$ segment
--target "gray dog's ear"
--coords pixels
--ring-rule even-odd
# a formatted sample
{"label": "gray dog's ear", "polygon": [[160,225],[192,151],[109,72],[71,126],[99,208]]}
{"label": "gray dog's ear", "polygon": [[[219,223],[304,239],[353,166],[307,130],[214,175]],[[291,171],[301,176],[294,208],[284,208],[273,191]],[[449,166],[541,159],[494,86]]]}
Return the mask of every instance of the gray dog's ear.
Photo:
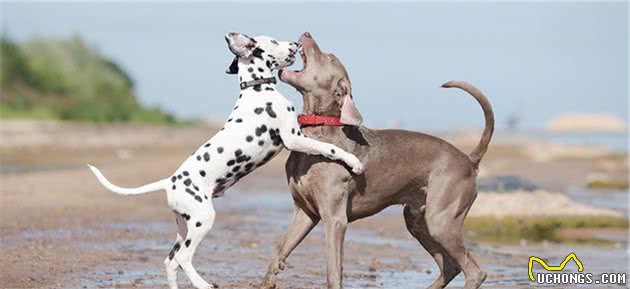
{"label": "gray dog's ear", "polygon": [[225,72],[228,74],[237,74],[239,69],[238,68],[238,57],[234,57],[233,61],[231,63],[228,68],[227,68]]}
{"label": "gray dog's ear", "polygon": [[238,57],[247,58],[252,55],[256,47],[256,41],[248,36],[240,33],[233,32],[226,34],[225,38],[229,48],[232,53]]}
{"label": "gray dog's ear", "polygon": [[351,87],[349,80],[345,79],[340,79],[335,90],[335,96],[342,100],[340,119],[343,124],[350,125],[358,126],[362,124],[363,120],[362,116],[356,107],[352,98]]}

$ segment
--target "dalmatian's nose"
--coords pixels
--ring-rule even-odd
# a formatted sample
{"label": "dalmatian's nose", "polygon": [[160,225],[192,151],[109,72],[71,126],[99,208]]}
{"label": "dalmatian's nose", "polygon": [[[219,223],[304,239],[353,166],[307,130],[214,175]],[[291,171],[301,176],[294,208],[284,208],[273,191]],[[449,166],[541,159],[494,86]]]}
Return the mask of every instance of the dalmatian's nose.
{"label": "dalmatian's nose", "polygon": [[291,55],[295,55],[297,53],[298,49],[298,45],[294,42],[293,43],[292,41],[291,46],[289,49]]}

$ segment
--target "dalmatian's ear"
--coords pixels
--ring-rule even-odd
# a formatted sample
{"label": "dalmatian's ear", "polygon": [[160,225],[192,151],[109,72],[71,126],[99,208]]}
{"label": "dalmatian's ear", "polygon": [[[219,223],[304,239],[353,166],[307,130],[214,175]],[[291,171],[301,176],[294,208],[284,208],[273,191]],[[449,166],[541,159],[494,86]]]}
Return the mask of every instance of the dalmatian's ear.
{"label": "dalmatian's ear", "polygon": [[352,99],[351,86],[347,79],[340,79],[335,90],[335,96],[340,98],[342,102],[341,109],[340,119],[343,124],[350,125],[358,126],[362,124],[363,120],[361,113],[358,110]]}
{"label": "dalmatian's ear", "polygon": [[238,68],[238,57],[234,57],[233,61],[231,63],[227,69],[226,68],[226,73],[229,74],[237,74],[239,69]]}
{"label": "dalmatian's ear", "polygon": [[226,34],[225,38],[227,43],[230,50],[235,56],[243,58],[247,58],[251,56],[256,48],[256,41],[252,38],[246,35],[240,33],[233,32]]}

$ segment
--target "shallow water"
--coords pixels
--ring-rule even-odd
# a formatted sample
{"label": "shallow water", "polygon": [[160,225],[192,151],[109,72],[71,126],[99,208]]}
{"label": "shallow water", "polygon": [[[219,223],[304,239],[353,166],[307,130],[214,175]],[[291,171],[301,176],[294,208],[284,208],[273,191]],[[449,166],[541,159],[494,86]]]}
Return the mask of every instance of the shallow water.
{"label": "shallow water", "polygon": [[[238,193],[239,197],[216,199],[217,220],[215,226],[199,248],[195,260],[195,267],[205,279],[219,281],[223,288],[252,288],[262,277],[267,259],[271,252],[273,245],[290,221],[292,213],[292,202],[288,192],[282,193]],[[68,277],[78,282],[79,286],[66,288],[127,288],[131,287],[162,288],[167,286],[161,262],[172,246],[176,225],[171,222],[111,222],[95,227],[75,227],[69,230],[24,231],[14,236],[3,236],[0,240],[4,246],[18,246],[21,240],[48,240],[68,243],[86,252],[114,252],[126,257],[120,259],[105,260],[102,264],[72,273]],[[439,272],[434,262],[414,239],[398,237],[394,234],[383,234],[370,227],[350,225],[346,239],[346,244],[361,248],[367,252],[375,252],[381,266],[373,270],[364,265],[360,255],[346,253],[345,288],[384,288],[413,289],[426,287],[437,278]],[[490,274],[483,288],[526,288],[530,285],[527,275],[527,259],[533,255],[543,258],[549,258],[549,264],[559,263],[569,252],[575,252],[584,264],[586,271],[598,274],[605,272],[624,272],[628,270],[627,240],[616,245],[596,245],[538,244],[521,246],[483,243],[469,243],[469,247],[475,256],[479,256],[482,268]],[[325,286],[324,247],[303,245],[296,250],[289,261],[289,268],[281,274],[282,288],[320,288]],[[379,252],[380,248],[393,248],[402,256],[409,255],[422,256],[413,260],[415,266],[410,267],[402,259]],[[240,220],[237,225],[222,222],[221,216],[236,212]],[[115,235],[122,232],[138,233],[136,238],[103,238],[103,234]],[[448,288],[461,288],[464,284],[464,277],[460,274]],[[180,272],[180,286],[187,289],[191,285]],[[392,208],[385,211],[385,216],[397,215],[400,208]],[[317,238],[322,235],[320,225],[312,234]]]}
{"label": "shallow water", "polygon": [[570,196],[574,200],[580,203],[593,206],[617,210],[624,213],[625,216],[628,216],[630,200],[630,192],[627,190],[597,190],[571,187],[566,190],[566,194]]}

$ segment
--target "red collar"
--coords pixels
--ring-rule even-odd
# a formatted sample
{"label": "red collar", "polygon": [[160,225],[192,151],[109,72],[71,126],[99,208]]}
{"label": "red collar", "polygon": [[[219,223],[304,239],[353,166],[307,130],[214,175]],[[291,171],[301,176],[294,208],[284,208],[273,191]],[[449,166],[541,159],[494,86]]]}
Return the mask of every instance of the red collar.
{"label": "red collar", "polygon": [[299,114],[298,117],[298,123],[303,126],[315,126],[319,125],[330,126],[342,126],[344,125],[341,121],[339,117],[327,116],[322,116],[314,114]]}

